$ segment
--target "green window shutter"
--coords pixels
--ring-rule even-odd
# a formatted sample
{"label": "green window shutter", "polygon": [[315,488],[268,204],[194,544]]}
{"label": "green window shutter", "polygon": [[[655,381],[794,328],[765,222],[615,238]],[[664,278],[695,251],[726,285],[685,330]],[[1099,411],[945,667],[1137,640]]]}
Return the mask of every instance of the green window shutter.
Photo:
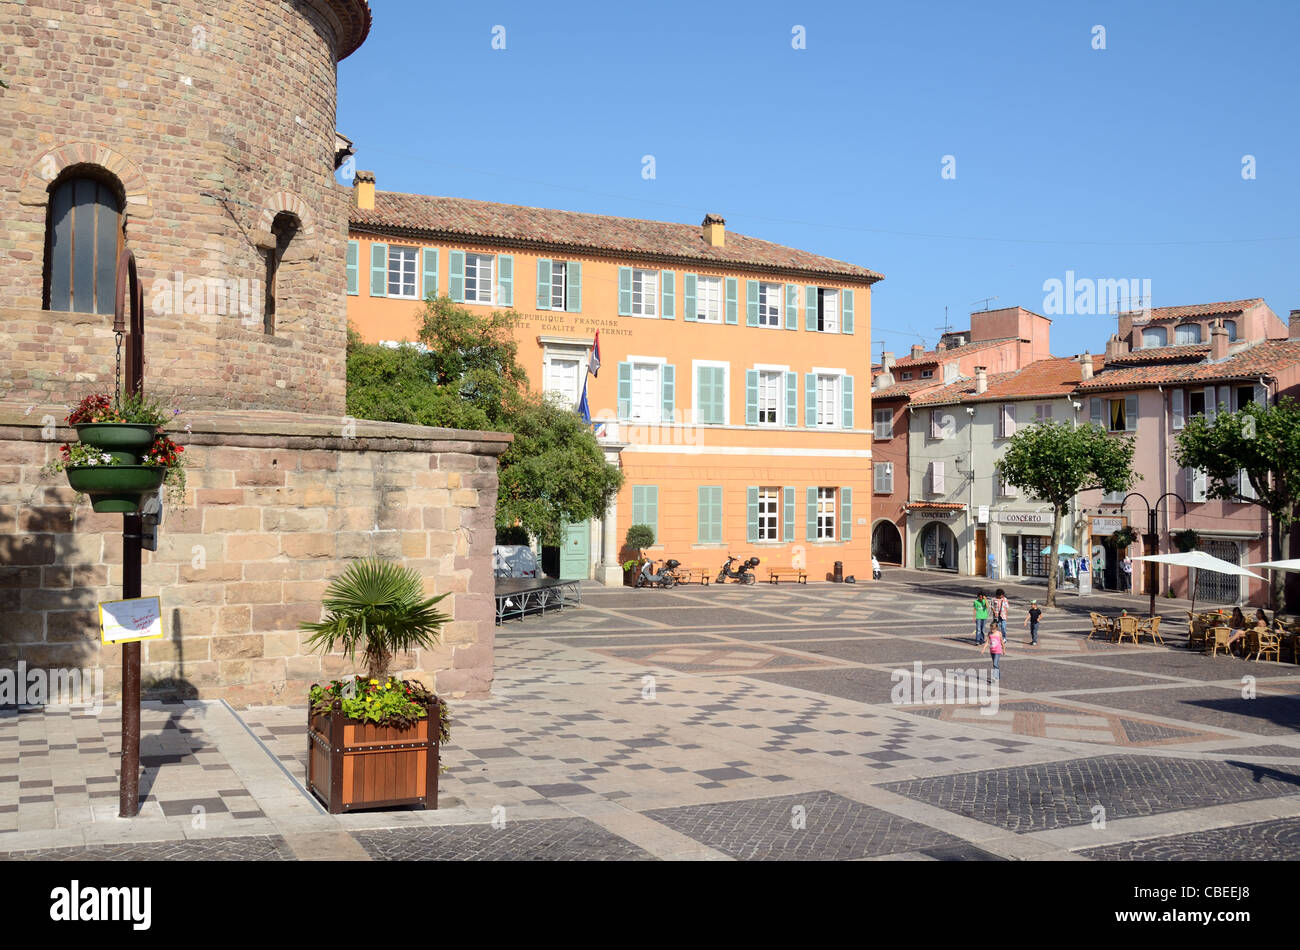
{"label": "green window shutter", "polygon": [[842,400],[842,428],[852,429],[854,425],[854,378],[849,375],[841,376]]}
{"label": "green window shutter", "polygon": [[1103,418],[1102,414],[1103,408],[1103,400],[1093,397],[1090,401],[1090,424],[1098,426],[1103,426]]}
{"label": "green window shutter", "polygon": [[645,509],[645,486],[633,486],[632,519],[632,524],[640,524],[647,523],[644,521]]}
{"label": "green window shutter", "polygon": [[711,518],[709,510],[711,500],[708,489],[701,485],[697,490],[697,542],[702,543],[707,543]]}
{"label": "green window shutter", "polygon": [[854,334],[854,291],[851,289],[842,290],[843,303],[842,312],[842,332],[848,334]]}
{"label": "green window shutter", "polygon": [[630,415],[631,391],[631,362],[619,362],[618,367],[618,381],[617,385],[618,395],[618,419],[628,419]]}
{"label": "green window shutter", "polygon": [[817,487],[807,487],[806,492],[806,541],[817,541]]}
{"label": "green window shutter", "polygon": [[787,284],[785,287],[785,329],[790,330],[797,330],[798,301],[797,296],[798,292],[797,285]]}
{"label": "green window shutter", "polygon": [[632,314],[632,269],[628,267],[619,267],[618,276],[618,315],[627,316]]}
{"label": "green window shutter", "polygon": [[645,516],[647,520],[643,522],[650,525],[654,528],[656,540],[660,541],[657,509],[658,505],[658,486],[645,486]]}
{"label": "green window shutter", "polygon": [[666,319],[675,319],[675,271],[661,271],[661,318]]}
{"label": "green window shutter", "polygon": [[840,487],[840,541],[852,541],[852,489],[848,487]]}
{"label": "green window shutter", "polygon": [[539,258],[537,262],[537,309],[542,310],[550,310],[551,304],[552,260]]}
{"label": "green window shutter", "polygon": [[747,542],[752,543],[758,540],[758,497],[759,489],[755,487],[747,487]]}
{"label": "green window shutter", "polygon": [[817,309],[818,299],[817,288],[814,286],[805,286],[805,330],[810,331],[817,331]]}
{"label": "green window shutter", "polygon": [[675,366],[671,364],[665,364],[662,369],[661,385],[663,408],[663,421],[667,423],[676,421],[674,416],[675,410]]}
{"label": "green window shutter", "polygon": [[722,505],[722,495],[723,491],[722,487],[713,487],[711,490],[713,494],[713,518],[711,526],[711,536],[714,543],[719,543],[723,541],[722,520],[723,516]]}
{"label": "green window shutter", "polygon": [[567,263],[566,274],[566,293],[565,308],[567,312],[581,312],[582,302],[582,266],[580,262],[571,261]]}
{"label": "green window shutter", "polygon": [[794,372],[785,372],[785,396],[786,400],[785,411],[785,426],[797,427],[797,386],[798,374]]}
{"label": "green window shutter", "polygon": [[370,273],[370,297],[387,297],[387,244],[375,242],[371,244],[370,253],[371,262]]}
{"label": "green window shutter", "polygon": [[439,248],[424,248],[422,254],[423,298],[437,297],[439,293]]}
{"label": "green window shutter", "polygon": [[1138,395],[1129,395],[1125,397],[1125,427],[1127,431],[1135,431],[1137,427],[1138,407]]}
{"label": "green window shutter", "polygon": [[721,424],[725,423],[725,370],[721,367],[700,367],[697,378],[696,423]]}
{"label": "green window shutter", "polygon": [[449,294],[453,302],[464,303],[464,297],[465,251],[451,250],[449,254]]}
{"label": "green window shutter", "polygon": [[721,523],[722,519],[721,502],[722,487],[700,486],[698,490],[698,537],[700,543],[720,543],[722,536]]}
{"label": "green window shutter", "polygon": [[349,240],[347,244],[346,257],[346,275],[347,282],[346,289],[347,295],[359,295],[359,241]]}
{"label": "green window shutter", "polygon": [[758,325],[758,282],[754,280],[747,280],[747,316],[746,325],[752,327]]}
{"label": "green window shutter", "polygon": [[791,543],[795,538],[796,500],[796,490],[793,486],[783,487],[783,527],[782,542]]}
{"label": "green window shutter", "polygon": [[758,394],[758,372],[754,370],[746,370],[746,425],[754,425],[758,424],[758,408],[757,404]]}
{"label": "green window shutter", "polygon": [[816,374],[806,372],[805,377],[805,426],[811,428],[815,427],[817,423],[817,403]]}
{"label": "green window shutter", "polygon": [[725,281],[725,323],[731,325],[738,325],[738,282],[736,278],[728,277]]}
{"label": "green window shutter", "polygon": [[683,298],[684,296],[683,319],[687,321],[697,321],[696,298],[696,286],[697,274],[687,272],[684,276]]}
{"label": "green window shutter", "polygon": [[513,255],[498,255],[498,288],[497,305],[505,307],[513,307]]}

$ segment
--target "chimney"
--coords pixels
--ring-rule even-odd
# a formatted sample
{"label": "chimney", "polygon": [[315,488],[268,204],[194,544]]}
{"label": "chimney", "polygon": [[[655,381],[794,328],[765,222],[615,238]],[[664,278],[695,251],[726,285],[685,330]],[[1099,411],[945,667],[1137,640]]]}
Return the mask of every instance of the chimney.
{"label": "chimney", "polygon": [[720,216],[713,214],[706,214],[703,223],[703,236],[706,244],[712,247],[725,247],[725,220]]}
{"label": "chimney", "polygon": [[356,208],[363,210],[373,210],[375,206],[375,175],[373,171],[357,171],[355,179]]}
{"label": "chimney", "polygon": [[976,394],[984,394],[987,390],[987,368],[983,366],[976,366],[975,371],[976,388],[975,390]]}
{"label": "chimney", "polygon": [[883,389],[894,385],[895,380],[889,369],[885,368],[884,370],[876,375],[873,380],[873,388],[877,390]]}
{"label": "chimney", "polygon": [[1129,347],[1127,341],[1123,339],[1117,334],[1112,334],[1107,343],[1105,356],[1107,362],[1117,357],[1125,354],[1129,352]]}
{"label": "chimney", "polygon": [[1294,339],[1300,337],[1300,310],[1294,309],[1290,310],[1289,325],[1289,336]]}
{"label": "chimney", "polygon": [[1211,332],[1211,344],[1210,359],[1215,362],[1223,360],[1228,356],[1229,346],[1228,332],[1222,325],[1222,320],[1215,320]]}
{"label": "chimney", "polygon": [[1080,367],[1080,377],[1081,381],[1092,380],[1094,372],[1093,361],[1091,354],[1087,351],[1086,351],[1079,357]]}
{"label": "chimney", "polygon": [[895,354],[891,351],[883,351],[882,356],[881,365],[883,370],[887,372],[892,370],[895,364]]}
{"label": "chimney", "polygon": [[921,344],[913,344],[911,347],[911,358],[915,360],[921,358],[924,353],[924,346]]}
{"label": "chimney", "polygon": [[942,352],[947,350],[947,345],[944,340],[940,340],[936,345],[936,352]]}

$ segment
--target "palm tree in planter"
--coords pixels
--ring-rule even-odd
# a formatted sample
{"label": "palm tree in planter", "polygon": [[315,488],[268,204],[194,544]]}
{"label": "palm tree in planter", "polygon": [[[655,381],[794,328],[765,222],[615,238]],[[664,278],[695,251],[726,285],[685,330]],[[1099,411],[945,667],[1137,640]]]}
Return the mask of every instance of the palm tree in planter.
{"label": "palm tree in planter", "polygon": [[388,674],[394,654],[437,645],[443,624],[453,619],[435,608],[447,594],[426,598],[418,572],[378,558],[353,562],[343,574],[331,582],[324,597],[325,619],[300,625],[312,634],[306,642],[314,649],[329,653],[340,647],[354,660],[360,648],[367,674],[310,688],[308,786],[335,813],[359,809],[415,804],[436,808],[439,743],[448,738],[446,705],[420,682],[395,679]]}

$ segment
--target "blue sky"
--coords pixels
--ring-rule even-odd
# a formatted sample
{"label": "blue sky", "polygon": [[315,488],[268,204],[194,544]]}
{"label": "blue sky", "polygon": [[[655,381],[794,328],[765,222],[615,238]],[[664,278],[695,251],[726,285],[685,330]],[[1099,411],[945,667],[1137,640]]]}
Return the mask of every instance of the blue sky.
{"label": "blue sky", "polygon": [[[887,277],[873,288],[873,351],[935,343],[947,308],[953,328],[964,328],[985,297],[1043,312],[1049,279],[1150,280],[1152,306],[1165,306],[1262,296],[1283,319],[1300,303],[1300,78],[1292,44],[1300,32],[1300,4],[1292,2],[1024,3],[446,3],[421,0],[371,0],[375,24],[364,46],[341,64],[338,128],[357,143],[357,167],[376,171],[379,188],[697,224],[707,211],[724,215],[728,229],[870,267]],[[1053,353],[1098,352],[1116,325],[1113,315],[1053,314]],[[645,155],[654,156],[654,178],[642,177]],[[1243,178],[1244,156],[1253,156],[1254,179]],[[805,48],[793,48],[796,26],[804,28]]]}

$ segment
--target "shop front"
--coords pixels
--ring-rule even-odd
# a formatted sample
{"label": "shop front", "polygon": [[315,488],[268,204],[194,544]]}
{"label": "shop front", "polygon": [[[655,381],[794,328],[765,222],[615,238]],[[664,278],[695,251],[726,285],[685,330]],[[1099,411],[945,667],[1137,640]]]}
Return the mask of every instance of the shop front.
{"label": "shop front", "polygon": [[1093,516],[1089,521],[1091,541],[1089,547],[1092,564],[1092,585],[1095,590],[1115,591],[1128,590],[1131,585],[1131,574],[1126,574],[1122,569],[1122,562],[1127,552],[1127,547],[1118,547],[1113,536],[1128,524],[1127,516]]}
{"label": "shop front", "polygon": [[997,538],[994,542],[996,551],[1000,548],[1002,558],[1001,575],[1008,578],[1047,580],[1050,561],[1050,555],[1043,552],[1050,550],[1051,541],[1052,511],[1002,511],[992,512],[992,519],[997,531]]}
{"label": "shop front", "polygon": [[917,569],[957,572],[961,571],[959,539],[966,527],[966,509],[964,505],[916,503],[908,506],[907,511],[908,532],[913,552],[913,564]]}

